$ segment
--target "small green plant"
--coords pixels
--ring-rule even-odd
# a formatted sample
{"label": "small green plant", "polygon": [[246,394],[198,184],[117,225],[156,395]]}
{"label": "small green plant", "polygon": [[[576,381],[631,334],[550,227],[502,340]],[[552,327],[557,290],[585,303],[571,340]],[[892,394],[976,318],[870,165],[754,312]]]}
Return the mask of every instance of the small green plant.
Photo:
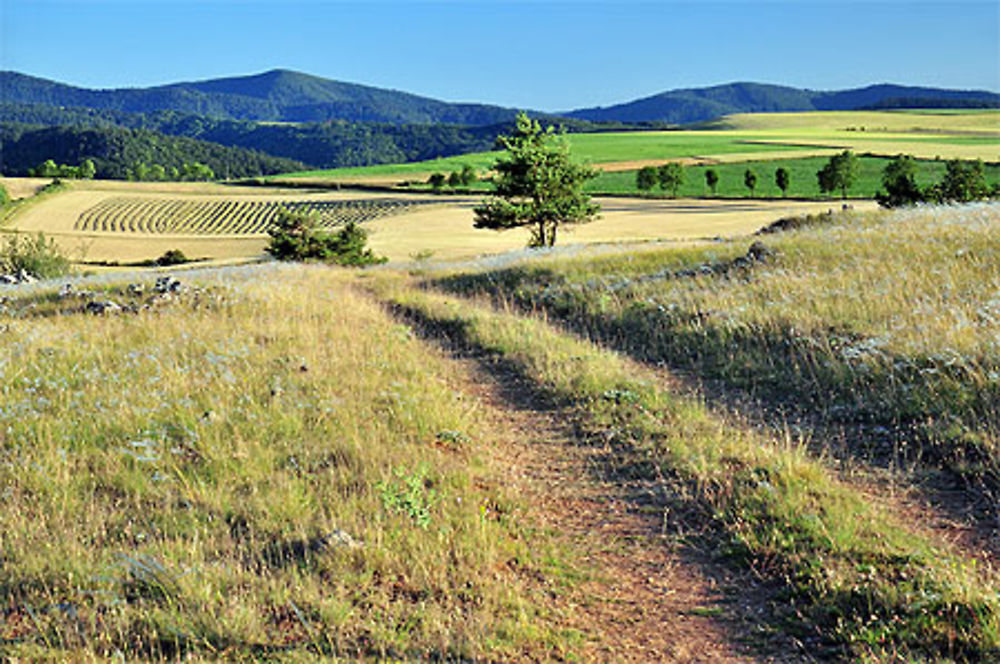
{"label": "small green plant", "polygon": [[380,494],[386,511],[408,515],[421,529],[427,529],[431,522],[431,509],[437,501],[437,492],[429,486],[428,477],[428,468],[425,464],[421,464],[412,472],[408,474],[404,468],[395,468],[391,479],[379,482],[376,487]]}
{"label": "small green plant", "polygon": [[10,274],[26,274],[36,278],[52,278],[68,274],[70,267],[70,261],[55,244],[51,238],[46,238],[41,232],[34,236],[15,234],[8,236],[0,252],[0,272]]}

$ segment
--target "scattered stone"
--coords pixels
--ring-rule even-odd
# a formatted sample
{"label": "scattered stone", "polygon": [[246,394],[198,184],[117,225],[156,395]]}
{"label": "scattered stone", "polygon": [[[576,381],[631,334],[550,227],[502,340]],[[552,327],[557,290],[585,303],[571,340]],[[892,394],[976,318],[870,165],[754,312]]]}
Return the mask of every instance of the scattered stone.
{"label": "scattered stone", "polygon": [[77,294],[72,284],[67,283],[60,287],[57,293],[58,299],[65,299],[70,297],[74,297]]}
{"label": "scattered stone", "polygon": [[134,296],[140,296],[144,294],[145,290],[145,284],[139,283],[133,283],[128,285],[127,289],[130,294]]}
{"label": "scattered stone", "polygon": [[336,529],[329,534],[318,538],[321,542],[324,548],[329,546],[340,547],[355,549],[363,547],[363,543],[341,529]]}
{"label": "scattered stone", "polygon": [[169,275],[165,276],[162,276],[157,279],[154,289],[157,293],[178,293],[183,291],[185,289],[181,281],[174,277]]}
{"label": "scattered stone", "polygon": [[747,253],[746,258],[752,261],[759,262],[767,262],[776,255],[775,251],[759,241],[755,241],[749,248]]}
{"label": "scattered stone", "polygon": [[20,283],[33,283],[38,280],[29,272],[23,269],[21,269],[18,273],[17,277]]}
{"label": "scattered stone", "polygon": [[10,274],[0,274],[0,284],[5,284],[16,285],[20,282],[17,276]]}
{"label": "scattered stone", "polygon": [[112,313],[117,313],[122,311],[122,307],[115,302],[110,300],[103,301],[95,300],[87,303],[85,308],[86,312],[95,315],[104,315]]}

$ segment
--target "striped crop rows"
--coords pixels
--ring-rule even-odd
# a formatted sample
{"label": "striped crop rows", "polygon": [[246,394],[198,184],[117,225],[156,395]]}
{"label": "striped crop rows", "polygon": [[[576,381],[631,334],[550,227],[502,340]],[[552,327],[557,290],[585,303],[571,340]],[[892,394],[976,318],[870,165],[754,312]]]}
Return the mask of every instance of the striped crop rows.
{"label": "striped crop rows", "polygon": [[321,227],[332,228],[349,222],[362,223],[381,217],[402,213],[429,202],[403,199],[362,199],[346,201],[269,201],[237,200],[193,200],[123,197],[117,197],[104,200],[80,214],[75,225],[75,230],[107,232],[191,234],[263,234],[277,218],[281,210],[318,215]]}

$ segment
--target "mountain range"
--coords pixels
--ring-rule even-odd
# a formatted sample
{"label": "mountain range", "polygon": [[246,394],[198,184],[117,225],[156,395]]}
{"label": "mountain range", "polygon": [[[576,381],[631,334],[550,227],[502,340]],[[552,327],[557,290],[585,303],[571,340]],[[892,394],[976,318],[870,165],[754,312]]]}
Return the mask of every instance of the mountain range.
{"label": "mountain range", "polygon": [[[25,175],[47,159],[72,166],[90,158],[96,165],[98,177],[119,178],[158,163],[167,170],[193,162],[203,163],[224,177],[246,177],[306,168],[330,168],[423,160],[491,149],[498,134],[509,131],[517,109],[474,103],[452,103],[398,91],[336,81],[287,70],[273,70],[260,74],[152,87],[105,90],[87,89],[10,71],[0,72],[0,173]],[[528,110],[532,115],[576,132],[673,126],[704,122],[735,113],[910,107],[1000,107],[1000,93],[885,85],[838,91],[816,91],[756,83],[733,83],[711,87],[674,90],[612,106],[547,113]]]}
{"label": "mountain range", "polygon": [[[106,90],[87,89],[9,71],[0,72],[0,101],[137,113],[173,111],[221,119],[266,122],[322,122],[332,120],[402,124],[447,124],[483,126],[509,122],[517,110],[493,105],[446,102],[405,92],[331,80],[294,71],[278,69],[255,75],[178,83],[155,87]],[[883,84],[837,91],[818,91],[766,84],[741,82],[709,87],[673,90],[616,105],[572,110],[561,113],[533,113],[537,115],[560,116],[595,122],[654,123],[685,124],[705,121],[734,113],[859,109],[901,106],[1000,106],[1000,94],[986,91],[955,90]]]}

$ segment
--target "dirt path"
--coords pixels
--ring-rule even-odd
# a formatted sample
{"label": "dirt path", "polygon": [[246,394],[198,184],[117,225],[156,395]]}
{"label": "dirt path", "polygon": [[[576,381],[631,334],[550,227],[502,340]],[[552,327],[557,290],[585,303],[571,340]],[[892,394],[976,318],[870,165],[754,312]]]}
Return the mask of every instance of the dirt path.
{"label": "dirt path", "polygon": [[535,386],[496,359],[467,348],[459,348],[408,320],[425,339],[444,348],[464,368],[465,382],[457,388],[477,400],[489,430],[503,433],[492,443],[490,464],[498,481],[532,507],[528,517],[544,530],[553,532],[576,552],[590,573],[567,594],[558,597],[556,610],[567,617],[565,625],[589,636],[582,657],[587,662],[811,662],[794,641],[774,644],[775,634],[769,634],[771,654],[763,654],[750,645],[767,607],[767,592],[752,579],[714,561],[711,550],[691,544],[705,541],[695,530],[703,515],[685,515],[680,501],[633,451],[612,448],[609,444],[582,439],[574,429],[570,415],[548,402]]}

